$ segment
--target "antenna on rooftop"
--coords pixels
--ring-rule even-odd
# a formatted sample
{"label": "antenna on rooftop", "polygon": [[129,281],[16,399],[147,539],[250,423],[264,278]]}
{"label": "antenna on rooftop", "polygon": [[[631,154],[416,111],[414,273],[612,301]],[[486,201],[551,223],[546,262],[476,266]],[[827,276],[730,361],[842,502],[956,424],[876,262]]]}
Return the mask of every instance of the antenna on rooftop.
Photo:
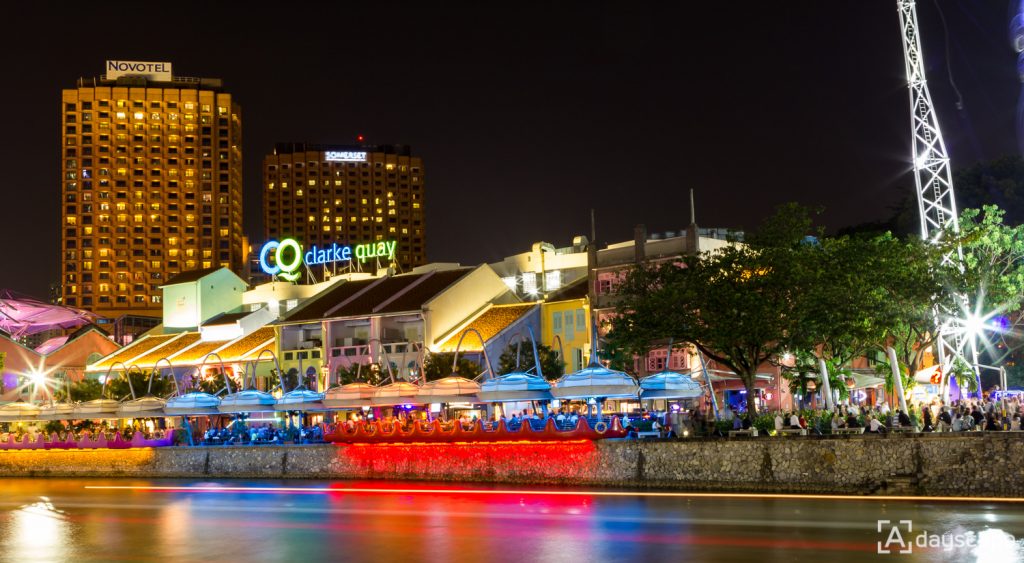
{"label": "antenna on rooftop", "polygon": [[690,204],[690,212],[691,224],[696,224],[695,217],[694,191],[692,188],[689,190]]}

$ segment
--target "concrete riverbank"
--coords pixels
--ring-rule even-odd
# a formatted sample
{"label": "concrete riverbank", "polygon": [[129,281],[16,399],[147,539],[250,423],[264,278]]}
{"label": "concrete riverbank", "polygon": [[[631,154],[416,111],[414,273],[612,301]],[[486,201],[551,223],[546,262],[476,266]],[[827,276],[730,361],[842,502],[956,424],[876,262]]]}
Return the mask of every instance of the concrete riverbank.
{"label": "concrete riverbank", "polygon": [[114,450],[0,451],[0,472],[8,476],[82,476],[111,477],[385,479],[488,482],[547,485],[579,485],[617,487],[643,487],[698,491],[743,491],[805,493],[889,494],[969,496],[1024,496],[1024,436],[1018,433],[972,433],[968,434],[716,439],[547,443],[408,445],[359,445],[179,447]]}

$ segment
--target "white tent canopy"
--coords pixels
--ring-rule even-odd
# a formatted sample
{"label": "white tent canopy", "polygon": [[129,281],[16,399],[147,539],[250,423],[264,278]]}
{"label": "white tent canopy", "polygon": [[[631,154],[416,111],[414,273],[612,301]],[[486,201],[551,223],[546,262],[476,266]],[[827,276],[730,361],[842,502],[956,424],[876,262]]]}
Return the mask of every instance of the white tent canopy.
{"label": "white tent canopy", "polygon": [[18,401],[5,404],[0,407],[0,422],[11,422],[38,418],[40,411],[40,407],[30,403]]}
{"label": "white tent canopy", "polygon": [[323,400],[324,405],[331,408],[357,408],[370,405],[371,399],[379,388],[367,383],[358,382],[328,389],[325,394]]}
{"label": "white tent canopy", "polygon": [[417,403],[417,396],[420,390],[420,386],[407,382],[395,382],[378,388],[371,398],[371,404],[379,406],[390,406],[408,403]]}
{"label": "white tent canopy", "polygon": [[271,394],[253,389],[249,389],[228,395],[221,399],[218,409],[220,413],[264,412],[275,411],[276,400]]}
{"label": "white tent canopy", "polygon": [[491,380],[484,382],[480,387],[479,399],[483,402],[533,401],[537,400],[544,401],[553,399],[550,383],[540,377],[522,372],[511,372]]}
{"label": "white tent canopy", "polygon": [[220,411],[216,408],[222,403],[220,399],[210,394],[202,392],[192,392],[187,394],[170,398],[164,406],[164,413],[167,415],[174,415],[178,416],[193,415],[215,414]]}
{"label": "white tent canopy", "polygon": [[634,379],[623,372],[612,370],[596,364],[592,364],[587,367],[559,379],[552,390],[552,395],[558,399],[619,398],[637,398],[639,387]]}
{"label": "white tent canopy", "polygon": [[430,403],[477,402],[477,396],[481,388],[479,384],[469,379],[456,376],[450,376],[437,380],[428,382],[423,385],[417,395],[417,401],[424,404]]}
{"label": "white tent canopy", "polygon": [[701,397],[704,393],[703,388],[689,376],[670,371],[664,371],[646,377],[640,380],[641,399],[684,399]]}
{"label": "white tent canopy", "polygon": [[277,400],[274,408],[279,411],[292,411],[325,410],[324,399],[325,394],[316,392],[302,387],[301,387],[284,394],[281,398]]}
{"label": "white tent canopy", "polygon": [[117,411],[118,416],[131,417],[136,417],[159,416],[163,414],[163,410],[166,405],[166,400],[152,396],[147,396],[138,399],[122,402]]}

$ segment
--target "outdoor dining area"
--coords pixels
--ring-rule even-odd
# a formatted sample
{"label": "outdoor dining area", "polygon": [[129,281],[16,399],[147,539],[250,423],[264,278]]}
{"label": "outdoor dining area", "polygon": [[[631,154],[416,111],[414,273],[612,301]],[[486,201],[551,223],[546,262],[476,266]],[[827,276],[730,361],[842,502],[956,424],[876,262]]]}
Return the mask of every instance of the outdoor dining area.
{"label": "outdoor dining area", "polygon": [[[83,401],[55,400],[53,394],[39,404],[21,401],[0,405],[0,431],[7,430],[14,443],[33,443],[42,435],[45,442],[71,439],[104,440],[107,444],[241,446],[322,443],[338,436],[354,436],[358,428],[379,438],[389,432],[422,433],[469,432],[510,433],[511,439],[542,439],[544,432],[558,438],[573,436],[605,437],[610,428],[624,429],[643,424],[643,405],[667,407],[703,397],[706,390],[689,374],[664,371],[639,379],[599,364],[595,348],[588,366],[550,381],[542,372],[531,328],[521,341],[533,344],[534,366],[519,366],[518,352],[515,367],[508,373],[496,374],[484,349],[481,374],[458,374],[458,348],[448,377],[406,380],[395,376],[388,361],[383,363],[389,374],[377,385],[358,381],[317,390],[315,381],[283,377],[273,352],[264,352],[258,360],[272,362],[280,376],[271,387],[257,377],[256,361],[242,367],[240,377],[231,376],[223,364],[199,387],[197,378],[209,358],[204,358],[195,374],[184,376],[164,359],[164,369],[152,368],[141,382],[134,366],[111,366],[102,378],[100,397]],[[126,395],[119,397],[111,389],[119,379],[127,380]],[[167,396],[157,396],[153,389],[171,389]],[[0,451],[9,441],[0,432]],[[163,440],[152,444],[139,440]]]}

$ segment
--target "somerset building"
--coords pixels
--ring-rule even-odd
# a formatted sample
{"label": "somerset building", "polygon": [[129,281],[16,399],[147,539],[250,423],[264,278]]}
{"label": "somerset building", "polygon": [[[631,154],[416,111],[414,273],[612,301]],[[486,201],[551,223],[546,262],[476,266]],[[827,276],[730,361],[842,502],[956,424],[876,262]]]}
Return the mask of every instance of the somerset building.
{"label": "somerset building", "polygon": [[107,60],[106,73],[96,78],[79,79],[75,87],[63,89],[60,108],[61,182],[61,276],[63,303],[113,318],[128,314],[159,316],[162,310],[160,285],[183,271],[223,266],[239,272],[243,267],[241,109],[219,80],[173,76],[170,63],[142,63]]}
{"label": "somerset building", "polygon": [[380,145],[328,146],[297,143],[280,143],[264,160],[264,233],[267,240],[293,238],[305,249],[313,247],[330,247],[333,243],[353,245],[383,241],[396,241],[394,263],[402,272],[426,263],[425,245],[424,174],[422,159],[412,155],[409,146]]}

